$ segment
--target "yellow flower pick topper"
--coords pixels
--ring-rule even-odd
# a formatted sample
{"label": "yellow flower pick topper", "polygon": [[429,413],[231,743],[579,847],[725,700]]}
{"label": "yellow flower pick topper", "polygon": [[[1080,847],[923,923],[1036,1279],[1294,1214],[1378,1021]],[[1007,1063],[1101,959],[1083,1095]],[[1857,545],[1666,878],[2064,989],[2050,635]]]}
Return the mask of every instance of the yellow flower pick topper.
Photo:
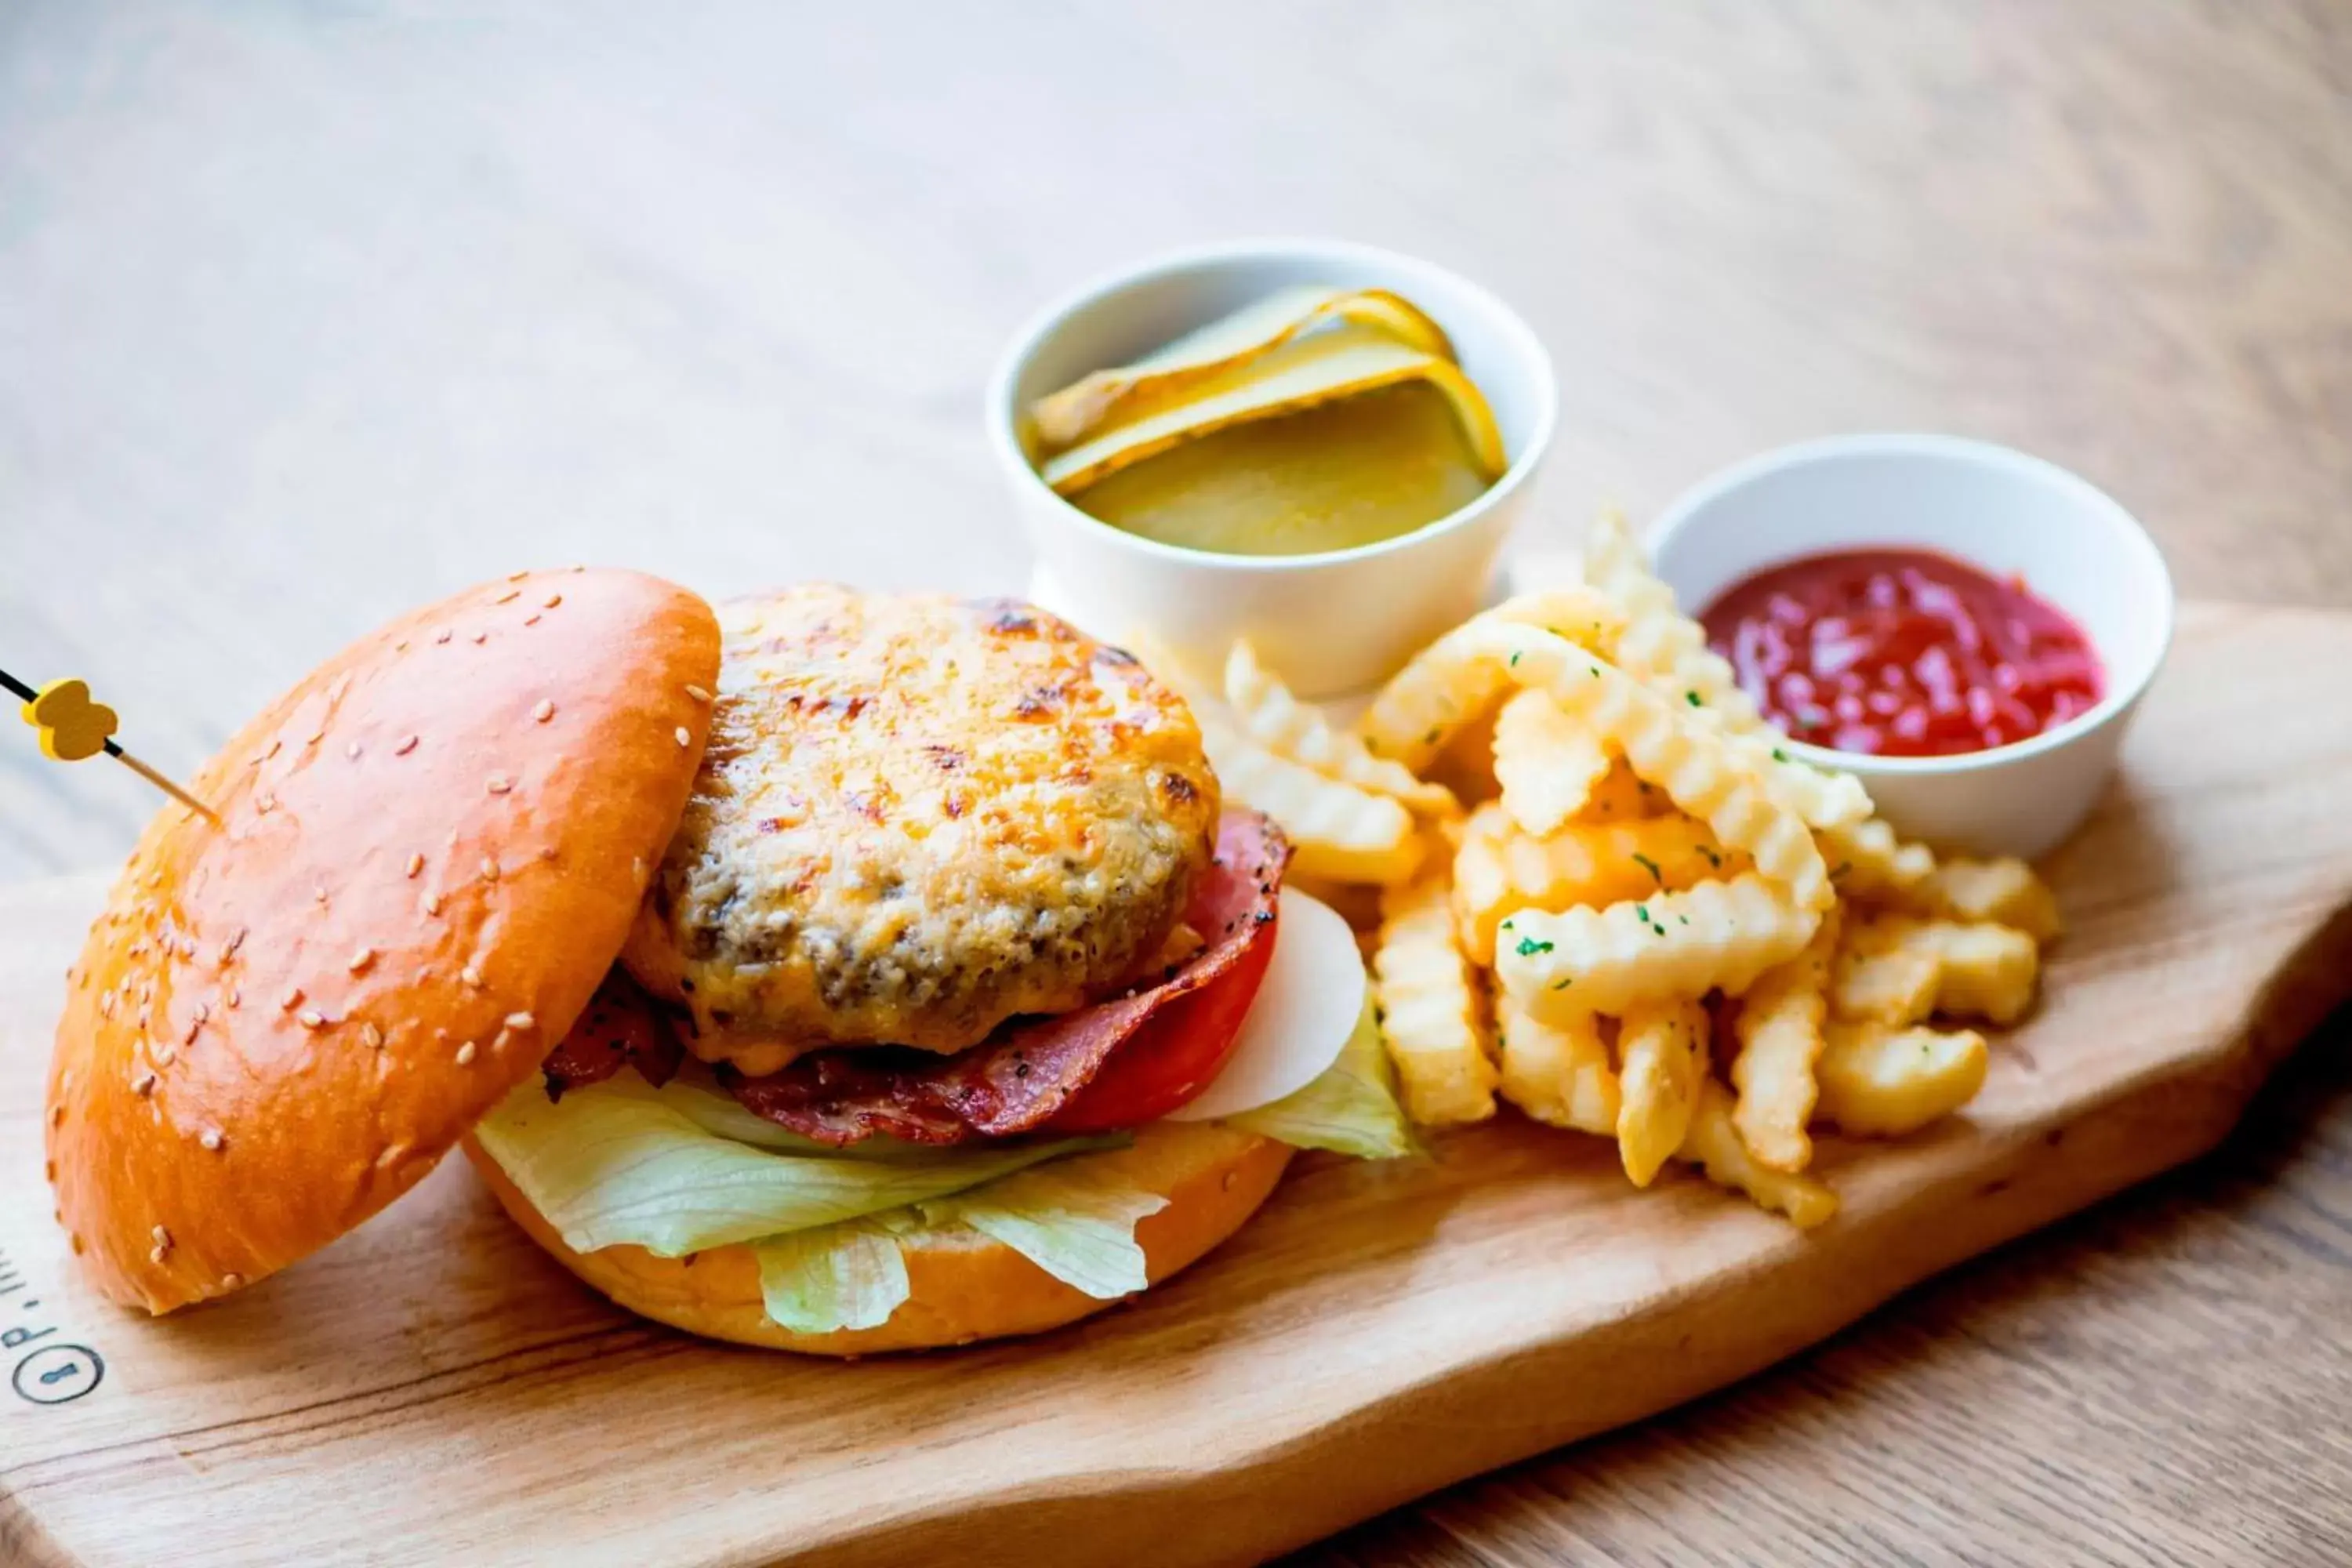
{"label": "yellow flower pick topper", "polygon": [[0,685],[21,699],[20,716],[37,730],[42,752],[53,760],[75,762],[105,752],[201,816],[217,824],[217,816],[182,786],[121,746],[112,737],[120,726],[116,710],[94,700],[86,680],[72,677],[52,681],[37,690],[0,669]]}
{"label": "yellow flower pick topper", "polygon": [[22,706],[22,717],[37,728],[44,754],[55,760],[79,761],[99,753],[119,728],[119,717],[111,708],[93,700],[87,682],[76,677],[50,682]]}

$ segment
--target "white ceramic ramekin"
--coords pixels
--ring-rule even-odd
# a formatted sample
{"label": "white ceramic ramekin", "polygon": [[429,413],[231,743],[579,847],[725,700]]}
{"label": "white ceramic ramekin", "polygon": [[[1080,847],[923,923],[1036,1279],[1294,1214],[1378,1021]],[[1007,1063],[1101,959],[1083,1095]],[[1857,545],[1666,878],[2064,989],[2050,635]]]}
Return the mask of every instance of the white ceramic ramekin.
{"label": "white ceramic ramekin", "polygon": [[[1087,283],[1039,315],[1005,351],[985,393],[986,435],[1039,562],[1044,596],[1084,628],[1112,638],[1145,628],[1179,655],[1221,661],[1232,640],[1246,636],[1295,691],[1320,699],[1368,687],[1387,677],[1416,649],[1481,606],[1502,544],[1550,440],[1557,395],[1549,357],[1525,321],[1486,290],[1447,270],[1403,255],[1333,240],[1273,239],[1228,243],[1166,255]],[[1470,505],[1410,535],[1355,549],[1298,557],[1231,557],[1156,542],[1097,521],[1055,494],[1032,469],[1018,437],[1018,415],[1031,401],[1092,371],[1126,363],[1185,331],[1282,287],[1310,283],[1382,288],[1402,294],[1436,321],[1451,337],[1462,366],[1491,404],[1510,464],[1502,479]]]}
{"label": "white ceramic ramekin", "polygon": [[2024,742],[1977,753],[1924,758],[1860,756],[1793,744],[1798,754],[1855,773],[1898,831],[1943,848],[2038,858],[2065,838],[2094,807],[2114,769],[2126,727],[2165,656],[2174,623],[2174,592],[2163,558],[2143,527],[2116,501],[2081,478],[2046,461],[1995,445],[1929,435],[1862,435],[1811,442],[1764,453],[1716,476],[1678,500],[1651,528],[1647,541],[1660,574],[1693,614],[1754,571],[1797,556],[1868,546],[1917,547],[1946,552],[1999,575],[2020,574],[2030,590],[2070,616],[2091,639],[2104,666],[2105,691],[2097,705],[2064,724]]}

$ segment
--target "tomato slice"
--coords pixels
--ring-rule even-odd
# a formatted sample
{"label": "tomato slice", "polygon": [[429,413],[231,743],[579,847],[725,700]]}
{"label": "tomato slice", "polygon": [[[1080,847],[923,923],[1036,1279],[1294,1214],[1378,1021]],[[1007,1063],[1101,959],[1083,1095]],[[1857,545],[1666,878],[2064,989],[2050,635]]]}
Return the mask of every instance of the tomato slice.
{"label": "tomato slice", "polygon": [[1230,1058],[1271,963],[1279,922],[1270,919],[1228,970],[1199,989],[1157,1010],[1133,1035],[1116,1047],[1092,1080],[1045,1125],[1047,1131],[1083,1133],[1129,1128],[1163,1117],[1203,1092]]}

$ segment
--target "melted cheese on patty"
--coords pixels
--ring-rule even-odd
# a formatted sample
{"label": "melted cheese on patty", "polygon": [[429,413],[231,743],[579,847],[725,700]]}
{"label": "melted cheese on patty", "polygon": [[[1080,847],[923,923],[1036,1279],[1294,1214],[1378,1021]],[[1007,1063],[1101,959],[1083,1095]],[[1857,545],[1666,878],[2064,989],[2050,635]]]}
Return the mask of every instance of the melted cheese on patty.
{"label": "melted cheese on patty", "polygon": [[976,1044],[1010,1016],[1066,1012],[1117,985],[1161,952],[1213,844],[1220,794],[1189,710],[1128,656],[1018,602],[869,595],[817,584],[720,605],[725,655],[709,746],[688,809],[641,910],[623,959],[643,984],[691,1013],[694,1053],[759,1075],[822,1046],[888,1042],[948,1052]]}

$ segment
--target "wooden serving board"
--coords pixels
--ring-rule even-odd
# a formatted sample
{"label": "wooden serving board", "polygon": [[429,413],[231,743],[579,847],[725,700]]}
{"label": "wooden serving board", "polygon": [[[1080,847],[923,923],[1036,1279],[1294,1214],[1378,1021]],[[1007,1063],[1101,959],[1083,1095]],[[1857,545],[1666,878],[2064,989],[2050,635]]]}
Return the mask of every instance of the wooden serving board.
{"label": "wooden serving board", "polygon": [[1827,1147],[1822,1167],[1845,1201],[1839,1219],[1807,1237],[1685,1174],[1635,1194],[1604,1145],[1510,1121],[1444,1138],[1429,1162],[1304,1161],[1259,1219],[1198,1268],[1133,1306],[1037,1342],[843,1365],[718,1347],[634,1321],[593,1296],[512,1231],[461,1160],[341,1245],[223,1305],[160,1322],[124,1315],[81,1286],[49,1215],[37,1120],[60,974],[101,891],[92,879],[0,894],[0,1562],[41,1564],[605,1563],[1239,1562],[1288,1548],[1454,1479],[1645,1415],[1738,1378],[1817,1340],[1935,1271],[2202,1152],[2221,1138],[2263,1078],[2352,983],[2352,616],[2205,606],[2194,609],[2128,749],[2126,775],[2098,817],[2053,865],[2073,931],[2054,957],[2042,1011],[2008,1041],[1969,1116],[1907,1143]]}

